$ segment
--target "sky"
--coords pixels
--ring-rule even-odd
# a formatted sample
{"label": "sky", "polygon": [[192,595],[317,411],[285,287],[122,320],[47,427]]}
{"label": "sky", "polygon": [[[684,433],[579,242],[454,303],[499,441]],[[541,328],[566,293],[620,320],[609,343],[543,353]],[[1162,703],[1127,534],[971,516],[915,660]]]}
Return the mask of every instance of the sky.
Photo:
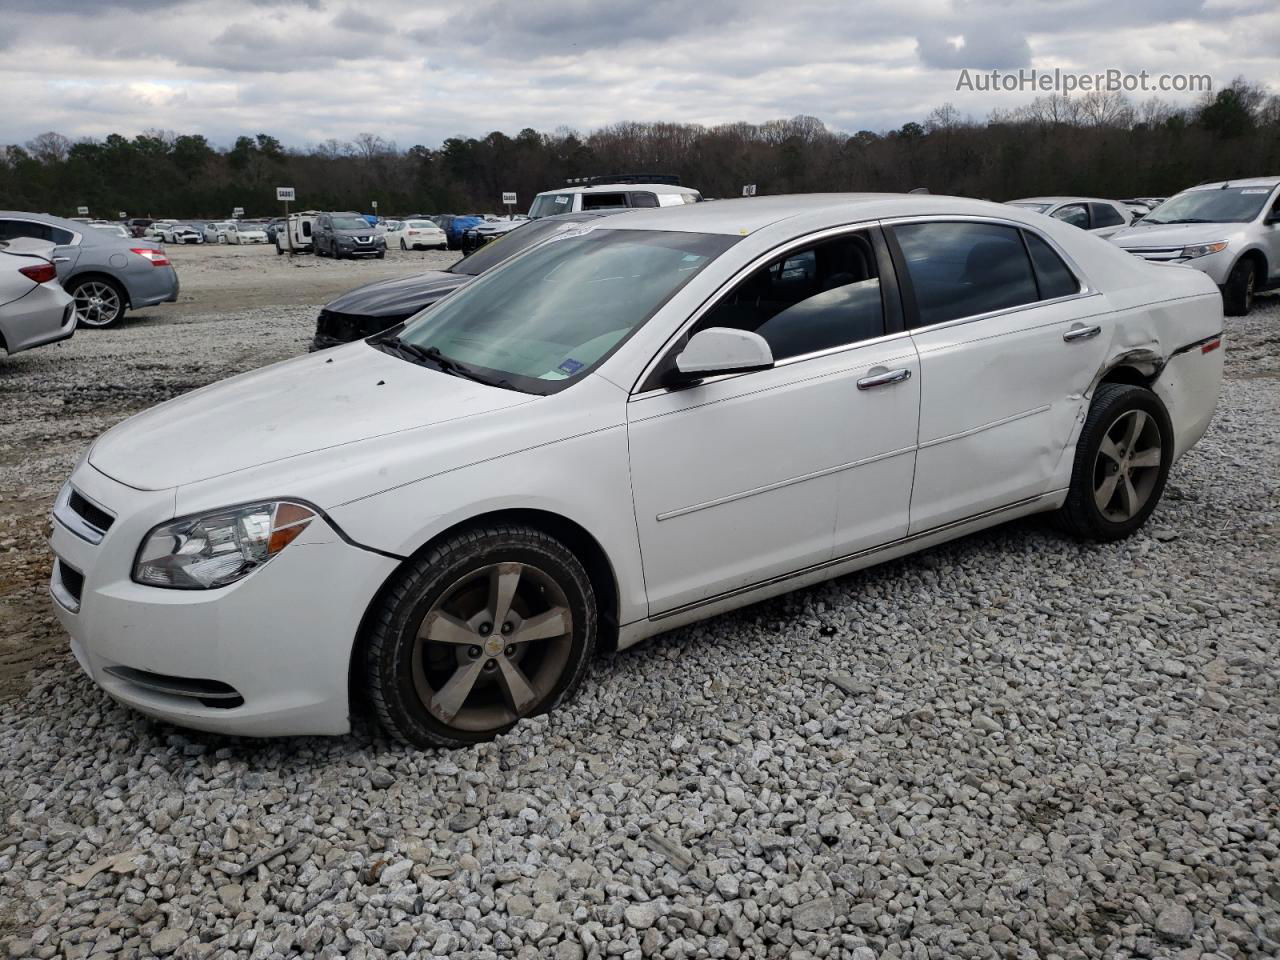
{"label": "sky", "polygon": [[[228,146],[238,134],[266,132],[297,148],[372,132],[401,146],[437,146],[445,137],[568,127],[583,132],[619,121],[754,122],[807,114],[840,131],[893,129],[947,102],[974,118],[1031,101],[1035,91],[956,90],[962,71],[1004,70],[1208,74],[1217,89],[1239,74],[1280,94],[1280,0],[786,0],[234,0],[0,0],[0,143],[21,143],[48,129],[76,138],[159,129],[206,135],[215,145]],[[1169,101],[1188,102],[1196,95],[1167,94]]]}

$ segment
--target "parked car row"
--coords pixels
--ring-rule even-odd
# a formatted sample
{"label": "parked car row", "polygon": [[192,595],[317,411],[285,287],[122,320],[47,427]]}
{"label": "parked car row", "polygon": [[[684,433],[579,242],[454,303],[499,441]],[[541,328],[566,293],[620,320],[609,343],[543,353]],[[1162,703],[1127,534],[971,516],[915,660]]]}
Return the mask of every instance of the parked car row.
{"label": "parked car row", "polygon": [[53,260],[60,283],[73,298],[79,326],[104,327],[117,323],[127,311],[178,300],[179,285],[177,274],[165,253],[155,241],[119,237],[73,220],[26,212],[0,211],[0,241],[23,237],[50,242],[55,246]]}
{"label": "parked car row", "polygon": [[1008,201],[1009,205],[1036,212],[1070,224],[1112,242],[1136,256],[1154,262],[1184,264],[1208,274],[1220,288],[1227,315],[1246,315],[1252,308],[1256,293],[1280,288],[1280,176],[1205,182],[1166,199],[1147,197],[1121,201],[1076,197],[1037,197]]}

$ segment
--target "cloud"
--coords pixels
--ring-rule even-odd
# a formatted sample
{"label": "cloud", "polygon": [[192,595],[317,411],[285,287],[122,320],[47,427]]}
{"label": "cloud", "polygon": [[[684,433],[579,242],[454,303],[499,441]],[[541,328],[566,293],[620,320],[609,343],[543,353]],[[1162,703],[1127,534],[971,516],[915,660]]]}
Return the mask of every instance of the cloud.
{"label": "cloud", "polygon": [[377,6],[342,0],[2,0],[6,27],[0,33],[0,143],[21,142],[49,128],[74,137],[138,132],[150,126],[201,134],[225,146],[239,134],[266,131],[298,147],[369,130],[404,145],[440,143],[447,136],[567,126],[581,131],[623,120],[757,123],[798,114],[816,115],[837,130],[884,129],[922,118],[945,101],[974,116],[1027,102],[1034,94],[956,92],[958,70],[1045,68],[1211,73],[1220,85],[1239,73],[1280,90],[1280,6],[1273,0],[1062,0],[1053,4],[1008,0],[864,0],[843,6],[817,0],[713,0],[380,0]]}

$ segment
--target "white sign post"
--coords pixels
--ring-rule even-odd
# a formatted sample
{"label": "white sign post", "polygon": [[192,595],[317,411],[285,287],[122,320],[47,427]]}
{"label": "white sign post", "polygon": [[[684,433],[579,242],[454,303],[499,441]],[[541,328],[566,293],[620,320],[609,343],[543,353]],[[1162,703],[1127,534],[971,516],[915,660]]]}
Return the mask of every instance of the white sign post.
{"label": "white sign post", "polygon": [[233,208],[232,217],[237,219],[243,217],[244,213],[244,208],[239,206]]}
{"label": "white sign post", "polygon": [[78,206],[77,210],[78,216],[87,216],[89,213],[89,208],[86,206]]}
{"label": "white sign post", "polygon": [[502,197],[502,202],[507,208],[509,217],[514,217],[514,208],[517,203],[517,194],[514,192],[503,192]]}
{"label": "white sign post", "polygon": [[127,211],[118,211],[118,219],[123,220],[127,219]]}
{"label": "white sign post", "polygon": [[291,226],[289,222],[289,202],[296,200],[295,188],[291,187],[278,187],[276,189],[277,200],[284,202],[284,222],[283,226],[287,234],[290,256],[295,254]]}
{"label": "white sign post", "polygon": [[756,196],[757,188],[757,184],[748,184],[743,186],[742,193],[742,197],[752,197]]}

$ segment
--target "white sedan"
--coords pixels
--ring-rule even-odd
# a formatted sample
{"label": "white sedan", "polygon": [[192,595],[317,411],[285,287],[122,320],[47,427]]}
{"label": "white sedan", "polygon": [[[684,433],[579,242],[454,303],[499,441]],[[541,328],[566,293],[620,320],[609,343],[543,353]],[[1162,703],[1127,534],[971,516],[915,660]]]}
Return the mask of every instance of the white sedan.
{"label": "white sedan", "polygon": [[211,243],[227,243],[228,232],[235,227],[234,222],[228,221],[221,221],[219,222],[209,222],[204,227],[204,234],[206,242]]}
{"label": "white sedan", "polygon": [[447,249],[447,236],[434,222],[427,220],[406,220],[389,222],[385,236],[388,248],[398,246],[400,250],[419,249]]}
{"label": "white sedan", "polygon": [[1009,205],[1031,210],[1063,221],[1100,237],[1107,238],[1130,225],[1136,215],[1129,206],[1119,201],[1085,197],[1051,197],[1045,196],[1006,201]]}
{"label": "white sedan", "polygon": [[381,337],[286,361],[173,400],[110,429],[82,458],[54,506],[52,596],[80,664],[111,696],[148,714],[190,727],[250,735],[335,734],[349,730],[352,690],[362,691],[389,733],[420,746],[485,741],[569,696],[596,650],[623,648],[662,631],[1032,513],[1051,512],[1074,537],[1105,542],[1133,534],[1156,508],[1171,469],[1209,426],[1222,376],[1222,309],[1217,287],[1199,271],[1147,263],[1066,224],[1009,206],[941,196],[828,195],[760,198],[647,210],[591,221],[518,255]]}
{"label": "white sedan", "polygon": [[230,223],[226,232],[226,242],[230,244],[265,244],[269,242],[265,228],[259,224],[250,224]]}

